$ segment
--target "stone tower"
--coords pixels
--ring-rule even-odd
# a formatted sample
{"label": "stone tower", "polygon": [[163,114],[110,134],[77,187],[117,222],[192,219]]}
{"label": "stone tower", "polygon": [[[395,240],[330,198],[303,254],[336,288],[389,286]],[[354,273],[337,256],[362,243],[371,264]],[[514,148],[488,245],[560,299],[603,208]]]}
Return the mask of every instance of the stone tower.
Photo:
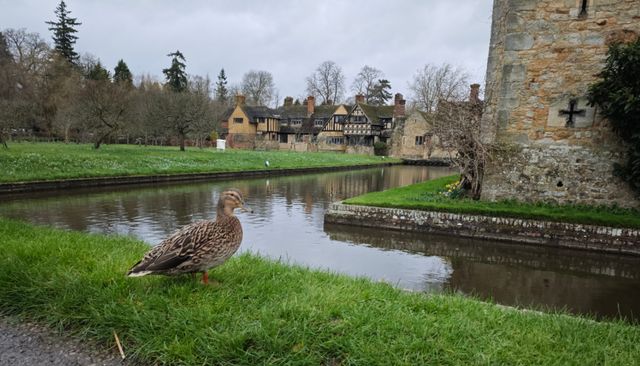
{"label": "stone tower", "polygon": [[612,132],[607,122],[600,117],[596,108],[588,106],[585,96],[590,85],[598,80],[598,74],[604,65],[610,42],[634,40],[640,32],[640,0],[494,0],[492,31],[486,79],[485,111],[483,117],[483,126],[486,140],[495,142],[502,149],[486,168],[482,197],[491,200],[508,198],[529,201],[549,201],[561,203],[600,204],[638,207],[639,203],[625,183],[613,175],[613,163],[624,160],[624,149],[621,142]]}

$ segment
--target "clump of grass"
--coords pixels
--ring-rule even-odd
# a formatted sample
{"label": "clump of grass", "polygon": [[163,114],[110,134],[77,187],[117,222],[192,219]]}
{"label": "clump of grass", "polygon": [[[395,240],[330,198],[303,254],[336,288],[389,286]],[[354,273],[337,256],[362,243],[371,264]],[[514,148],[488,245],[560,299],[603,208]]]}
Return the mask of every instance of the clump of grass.
{"label": "clump of grass", "polygon": [[4,238],[0,260],[0,311],[5,314],[37,321],[114,349],[113,330],[119,334],[128,357],[135,363],[156,364],[233,364],[244,365],[267,364],[308,365],[331,364],[370,365],[477,364],[634,364],[640,356],[640,328],[620,322],[599,322],[555,313],[544,314],[507,309],[455,295],[430,295],[403,292],[388,285],[272,262],[250,254],[236,257],[210,274],[222,283],[216,287],[204,287],[188,276],[173,278],[158,277],[126,278],[124,272],[148,247],[132,239],[61,231],[0,219],[0,237]]}
{"label": "clump of grass", "polygon": [[11,182],[100,177],[221,172],[228,172],[254,170],[265,170],[265,160],[269,161],[269,169],[305,168],[360,165],[394,162],[399,160],[371,156],[333,153],[306,153],[279,151],[266,151],[228,150],[223,152],[212,149],[191,148],[184,152],[179,151],[177,147],[140,146],[128,145],[103,145],[98,151],[86,144],[36,143],[15,143],[9,145],[9,149],[0,149],[0,165],[4,173],[0,176],[0,182]]}
{"label": "clump of grass", "polygon": [[536,219],[583,224],[603,225],[615,227],[640,228],[640,211],[632,209],[625,209],[617,207],[590,206],[580,205],[561,205],[546,203],[525,203],[512,200],[493,202],[463,198],[452,198],[447,195],[447,187],[460,179],[459,175],[453,175],[408,186],[386,190],[381,192],[374,192],[344,200],[347,204],[437,211],[532,219]]}

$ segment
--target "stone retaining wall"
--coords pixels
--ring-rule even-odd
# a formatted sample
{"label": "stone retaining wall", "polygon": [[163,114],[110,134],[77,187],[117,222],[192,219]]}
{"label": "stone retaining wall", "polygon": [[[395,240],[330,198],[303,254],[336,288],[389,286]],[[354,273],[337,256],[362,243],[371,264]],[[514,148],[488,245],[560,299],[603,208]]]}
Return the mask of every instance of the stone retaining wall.
{"label": "stone retaining wall", "polygon": [[359,226],[432,233],[537,245],[609,252],[612,253],[640,255],[640,230],[533,220],[438,212],[351,205],[333,203],[325,214],[325,223],[355,225]]}

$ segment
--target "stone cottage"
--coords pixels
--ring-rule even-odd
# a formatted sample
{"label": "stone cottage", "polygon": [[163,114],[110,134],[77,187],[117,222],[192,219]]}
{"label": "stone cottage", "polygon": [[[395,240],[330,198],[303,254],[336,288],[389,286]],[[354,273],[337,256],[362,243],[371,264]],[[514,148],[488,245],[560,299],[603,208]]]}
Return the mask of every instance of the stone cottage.
{"label": "stone cottage", "polygon": [[[438,113],[430,113],[416,109],[412,113],[395,125],[391,139],[391,156],[407,159],[426,160],[433,160],[434,162],[445,161],[456,155],[457,151],[447,146],[443,146],[433,127],[434,119]],[[479,98],[480,84],[472,84],[470,87],[469,100],[460,102],[440,101],[438,107],[455,108],[468,108],[469,105],[474,105],[481,106],[483,102]],[[479,112],[481,111],[481,107],[473,109]]]}
{"label": "stone cottage", "polygon": [[491,200],[512,198],[530,201],[548,201],[561,203],[638,205],[638,201],[624,182],[613,174],[613,163],[624,159],[624,149],[607,122],[600,117],[596,108],[588,105],[585,97],[589,86],[598,80],[598,75],[604,64],[609,43],[634,39],[640,32],[640,0],[494,0],[491,40],[486,79],[485,108],[482,121],[485,141],[495,142],[500,149],[496,157],[486,166],[482,197]]}

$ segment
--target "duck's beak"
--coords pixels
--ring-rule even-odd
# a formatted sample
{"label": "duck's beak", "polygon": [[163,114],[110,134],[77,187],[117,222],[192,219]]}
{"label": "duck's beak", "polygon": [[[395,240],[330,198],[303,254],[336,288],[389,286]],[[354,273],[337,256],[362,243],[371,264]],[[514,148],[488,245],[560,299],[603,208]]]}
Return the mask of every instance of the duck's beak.
{"label": "duck's beak", "polygon": [[241,213],[242,212],[253,213],[253,210],[250,208],[243,205],[239,208]]}

